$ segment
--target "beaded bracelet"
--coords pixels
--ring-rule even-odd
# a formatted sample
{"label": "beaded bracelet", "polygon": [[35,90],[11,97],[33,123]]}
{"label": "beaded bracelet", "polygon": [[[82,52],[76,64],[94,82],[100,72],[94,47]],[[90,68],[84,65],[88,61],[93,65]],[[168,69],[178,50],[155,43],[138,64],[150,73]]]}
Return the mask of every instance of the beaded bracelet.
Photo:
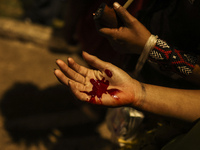
{"label": "beaded bracelet", "polygon": [[151,35],[147,41],[139,58],[136,65],[134,73],[133,73],[135,78],[138,76],[144,65],[148,57],[149,53],[154,47],[156,43],[158,37],[154,35]]}
{"label": "beaded bracelet", "polygon": [[170,71],[174,72],[178,74],[183,77],[185,77],[191,74],[197,62],[197,56],[193,54],[184,52],[185,51],[178,50],[170,46],[164,41],[160,39],[158,39],[155,46],[149,53],[149,58],[151,61],[156,62],[159,66],[161,70]]}

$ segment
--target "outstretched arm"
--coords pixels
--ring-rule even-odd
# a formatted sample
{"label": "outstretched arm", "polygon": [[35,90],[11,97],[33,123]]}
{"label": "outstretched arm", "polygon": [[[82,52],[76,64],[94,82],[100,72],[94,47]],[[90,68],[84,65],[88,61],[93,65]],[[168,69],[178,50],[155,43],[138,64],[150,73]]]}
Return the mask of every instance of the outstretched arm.
{"label": "outstretched arm", "polygon": [[180,119],[188,121],[194,121],[200,117],[200,90],[189,90],[179,89],[169,88],[145,84],[145,90],[145,94],[144,99],[140,101],[140,108],[146,111],[161,115]]}
{"label": "outstretched arm", "polygon": [[60,69],[55,70],[55,74],[58,79],[64,84],[70,87],[73,93],[78,99],[92,103],[115,107],[118,106],[129,105],[129,106],[133,105],[137,105],[137,99],[141,99],[139,98],[141,91],[141,86],[139,82],[133,79],[125,72],[119,68],[109,63],[103,61],[94,56],[90,55],[83,51],[83,56],[87,63],[96,68],[98,70],[89,69],[76,63],[72,58],[68,58],[68,65],[61,60],[57,60],[56,62]]}
{"label": "outstretched arm", "polygon": [[190,90],[176,89],[157,86],[145,84],[141,83],[136,80],[132,78],[125,72],[119,68],[107,62],[105,62],[83,51],[83,56],[86,61],[98,70],[89,69],[77,64],[72,58],[68,58],[68,65],[61,60],[57,60],[56,62],[60,69],[56,69],[54,72],[59,81],[68,86],[69,86],[75,96],[80,100],[89,102],[95,104],[103,105],[112,107],[127,106],[138,108],[146,111],[165,116],[172,117],[189,121],[194,121],[200,117],[200,90]]}

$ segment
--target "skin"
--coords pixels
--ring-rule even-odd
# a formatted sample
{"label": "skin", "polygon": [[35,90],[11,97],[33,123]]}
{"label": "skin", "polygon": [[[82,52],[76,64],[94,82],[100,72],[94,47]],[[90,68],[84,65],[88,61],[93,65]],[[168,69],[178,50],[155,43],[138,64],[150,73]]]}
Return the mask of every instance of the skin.
{"label": "skin", "polygon": [[[61,70],[55,70],[55,74],[58,79],[64,84],[70,87],[74,95],[79,99],[83,101],[89,101],[90,97],[90,96],[81,91],[85,91],[89,92],[91,91],[93,86],[90,81],[90,79],[101,80],[104,78],[109,81],[109,85],[108,90],[111,89],[117,89],[121,91],[115,95],[120,96],[119,100],[114,99],[113,97],[108,94],[103,94],[101,99],[102,105],[104,105],[114,107],[120,106],[127,105],[127,106],[136,105],[137,101],[135,101],[140,95],[135,93],[141,93],[141,87],[139,82],[135,80],[134,80],[125,72],[119,68],[109,63],[103,61],[94,56],[87,54],[89,53],[83,52],[83,57],[89,65],[93,66],[94,67],[98,70],[94,70],[83,67],[76,63],[72,58],[68,58],[68,65],[64,62],[61,60],[57,60],[56,62],[60,69]],[[111,71],[113,75],[111,78],[106,75],[105,70],[107,69]],[[101,104],[97,97],[96,102],[97,104]],[[135,90],[128,90],[130,89],[134,88],[133,89]],[[131,104],[134,103],[136,104]]]}
{"label": "skin", "polygon": [[[108,94],[103,94],[100,103],[98,98],[95,97],[96,103],[102,105],[110,107],[129,106],[160,115],[192,122],[200,117],[200,90],[190,90],[169,88],[165,87],[157,86],[141,83],[136,80],[132,78],[125,72],[119,68],[111,64],[112,63],[105,62],[83,51],[83,57],[89,65],[93,66],[96,70],[89,69],[82,66],[76,63],[72,58],[68,58],[68,65],[61,60],[57,60],[56,62],[60,69],[56,69],[54,73],[60,82],[69,87],[74,95],[80,100],[84,101],[89,102],[90,96],[81,91],[91,92],[93,86],[90,82],[90,79],[100,80],[104,78],[109,81],[109,85],[108,89],[117,89],[121,91],[116,94],[119,99],[114,98]],[[138,20],[131,15],[122,7],[118,4],[114,2],[114,8],[117,13],[121,18],[124,23],[124,26],[119,28],[104,28],[97,25],[99,32],[109,40],[112,45],[116,50],[121,51],[128,53],[135,53],[139,54],[141,53],[146,42],[151,34]],[[193,70],[193,74],[185,78],[196,83],[200,83],[200,68],[198,63]],[[105,71],[106,69],[110,70],[113,75],[111,78],[106,75]]]}
{"label": "skin", "polygon": [[[118,3],[116,1],[113,5],[113,7],[118,15],[122,21],[124,25],[123,27],[115,28],[107,28],[101,27],[96,21],[96,25],[97,29],[101,35],[107,38],[114,49],[119,52],[124,53],[141,54],[142,51],[147,41],[151,34],[145,26],[141,23],[124,8]],[[184,79],[187,80],[198,85],[200,85],[200,58],[198,55],[198,61],[193,70],[193,73],[189,76],[188,76]]]}
{"label": "skin", "polygon": [[117,28],[107,28],[101,27],[96,21],[96,26],[101,35],[107,38],[114,49],[117,51],[125,53],[133,53],[140,54],[142,51],[147,41],[151,34],[142,23],[141,23],[127,11],[117,3],[115,2],[113,5],[113,7],[118,15],[122,21],[124,25],[124,26]]}
{"label": "skin", "polygon": [[[101,80],[103,77],[110,82],[108,89],[118,89],[122,92],[116,94],[120,98],[117,100],[108,94],[103,94],[101,100],[102,104],[98,102],[98,98],[95,98],[96,104],[100,104],[106,106],[112,107],[125,106],[129,106],[160,115],[179,119],[192,122],[200,117],[200,90],[189,90],[169,88],[140,83],[136,80],[132,78],[125,72],[119,68],[111,64],[112,63],[105,62],[83,51],[83,57],[89,65],[90,64],[98,70],[89,69],[76,63],[72,58],[68,58],[68,66],[66,63],[59,59],[56,62],[60,69],[57,69],[53,72],[60,82],[69,87],[74,95],[80,100],[88,102],[91,97],[81,91],[91,91],[93,86],[90,82],[90,79],[97,79]],[[106,75],[105,70],[108,69],[112,72],[113,76],[111,78]]]}

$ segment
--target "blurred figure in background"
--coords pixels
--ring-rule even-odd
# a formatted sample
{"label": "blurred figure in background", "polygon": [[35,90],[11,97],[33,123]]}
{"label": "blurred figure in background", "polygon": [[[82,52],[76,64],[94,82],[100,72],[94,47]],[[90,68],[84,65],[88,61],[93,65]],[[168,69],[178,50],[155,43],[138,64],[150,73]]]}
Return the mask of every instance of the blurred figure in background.
{"label": "blurred figure in background", "polygon": [[56,17],[57,17],[60,11],[61,5],[61,1],[59,0],[37,0],[33,1],[29,0],[28,1],[24,0],[21,0],[22,3],[24,7],[25,13],[25,18],[30,19],[31,22],[40,24],[45,25],[52,25],[52,20]]}

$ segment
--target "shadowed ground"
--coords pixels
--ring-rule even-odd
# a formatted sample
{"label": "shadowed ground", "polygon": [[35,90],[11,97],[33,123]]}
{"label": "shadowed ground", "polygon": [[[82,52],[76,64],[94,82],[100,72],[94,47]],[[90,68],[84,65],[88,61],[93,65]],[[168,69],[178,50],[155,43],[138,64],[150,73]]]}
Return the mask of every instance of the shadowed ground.
{"label": "shadowed ground", "polygon": [[[30,4],[34,0],[1,0],[0,3],[0,89],[0,150],[105,150],[118,149],[108,140],[109,134],[106,127],[101,125],[105,120],[106,108],[95,106],[78,101],[73,97],[68,88],[59,83],[53,74],[54,68],[57,68],[55,61],[58,58],[66,61],[68,57],[72,57],[80,64],[87,66],[80,54],[80,47],[72,47],[66,44],[63,38],[55,35],[55,28],[49,25],[33,24],[27,16],[29,11]],[[144,136],[147,143],[142,143],[150,146],[152,150],[157,143],[150,143],[152,139],[157,139],[159,143],[163,144],[174,136],[182,132],[181,126],[171,127],[169,122],[165,122],[167,126],[156,124],[157,120],[153,117],[147,118],[145,123],[151,127],[146,130],[154,136]],[[194,88],[194,86],[184,82],[176,82],[157,73],[146,64],[142,73],[143,80],[147,83],[179,88],[188,87]],[[155,128],[158,128],[158,132],[154,134]],[[62,21],[57,23],[61,25]],[[148,146],[147,150],[151,150]],[[137,149],[137,143],[135,149]]]}
{"label": "shadowed ground", "polygon": [[[56,69],[55,60],[59,58],[65,61],[69,56],[73,58],[79,63],[86,66],[85,62],[81,58],[80,54],[76,53],[54,53],[50,50],[53,46],[54,50],[63,48],[66,45],[60,47],[47,41],[54,41],[51,36],[51,28],[43,26],[31,24],[27,24],[23,22],[5,18],[0,18],[0,67],[1,71],[0,76],[0,144],[0,150],[75,150],[84,149],[88,150],[92,149],[96,150],[106,149],[110,147],[111,143],[102,137],[98,131],[98,127],[104,120],[106,109],[101,107],[91,106],[90,104],[86,104],[74,99],[68,88],[59,83],[53,73],[55,67]],[[36,36],[34,29],[38,28],[36,30],[47,31],[39,33]]]}

